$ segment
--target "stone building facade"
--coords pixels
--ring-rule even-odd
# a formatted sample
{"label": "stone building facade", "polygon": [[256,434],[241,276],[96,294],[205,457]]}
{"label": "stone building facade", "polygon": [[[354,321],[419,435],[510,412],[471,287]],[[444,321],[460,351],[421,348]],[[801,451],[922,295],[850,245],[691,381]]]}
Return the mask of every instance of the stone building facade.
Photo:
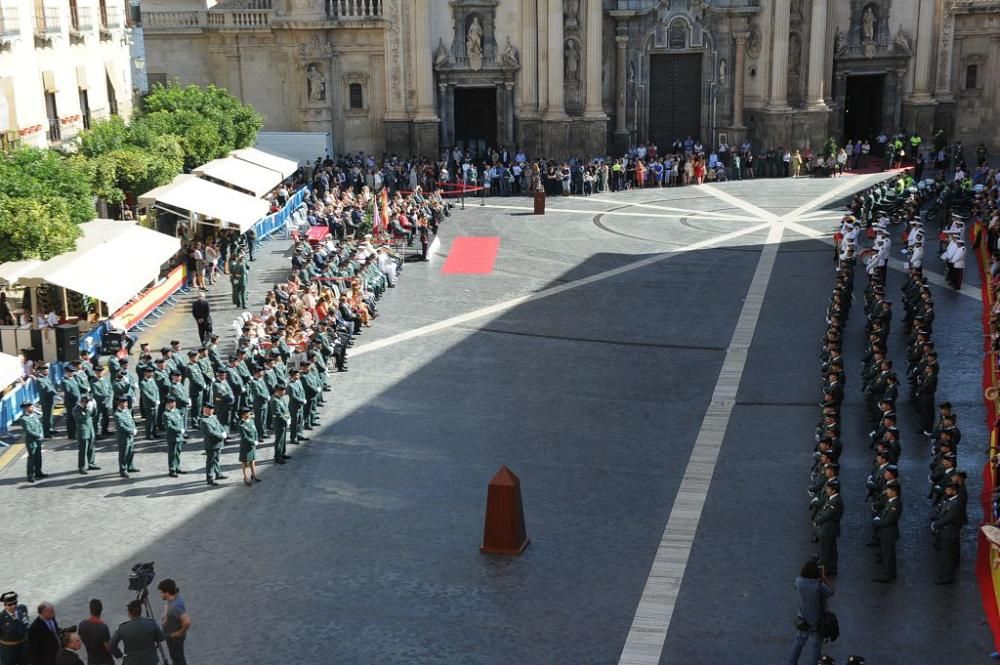
{"label": "stone building facade", "polygon": [[0,147],[32,146],[36,147],[59,146],[70,141],[93,121],[113,115],[131,116],[133,94],[131,74],[129,14],[124,0],[0,0]]}
{"label": "stone building facade", "polygon": [[222,0],[144,0],[142,7],[149,83],[170,79],[222,85],[265,114],[267,131],[332,131],[336,151],[434,155],[449,147],[519,146],[534,156],[596,155],[653,139],[661,144],[691,135],[707,143],[752,141],[759,146],[819,146],[828,135],[844,140],[902,128],[930,136],[936,127],[968,143],[1000,144],[1000,126],[990,120],[1000,101],[1000,0]]}

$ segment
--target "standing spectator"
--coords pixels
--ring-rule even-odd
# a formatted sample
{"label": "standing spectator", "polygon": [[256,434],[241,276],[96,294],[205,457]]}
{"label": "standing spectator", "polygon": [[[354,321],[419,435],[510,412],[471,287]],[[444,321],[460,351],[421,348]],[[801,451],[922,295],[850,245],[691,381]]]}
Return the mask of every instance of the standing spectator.
{"label": "standing spectator", "polygon": [[205,278],[209,284],[215,284],[216,278],[216,273],[220,256],[219,250],[214,242],[210,242],[206,244],[204,252],[205,266]]}
{"label": "standing spectator", "polygon": [[812,646],[808,663],[818,663],[820,659],[823,639],[817,634],[817,626],[824,608],[825,599],[831,597],[834,593],[815,560],[811,559],[804,564],[795,582],[798,604],[797,635],[788,661],[789,665],[798,665],[801,653],[807,642],[812,639]]}
{"label": "standing spectator", "polygon": [[61,646],[58,624],[56,620],[54,607],[51,603],[44,601],[37,607],[38,615],[30,627],[28,633],[28,661],[33,665],[55,665],[55,658]]}
{"label": "standing spectator", "polygon": [[199,339],[202,345],[206,345],[213,331],[213,325],[210,306],[203,292],[199,294],[198,298],[192,305],[192,313],[197,323]]}
{"label": "standing spectator", "polygon": [[162,600],[166,601],[163,616],[163,632],[166,637],[170,660],[173,665],[187,665],[184,649],[186,634],[190,628],[192,622],[186,610],[186,606],[179,594],[179,589],[174,580],[168,578],[163,580],[157,585]]}
{"label": "standing spectator", "polygon": [[110,652],[110,641],[111,637],[109,627],[102,619],[103,605],[99,599],[91,599],[89,603],[90,617],[80,622],[78,630],[83,643],[86,648],[88,665],[114,665],[114,660]]}
{"label": "standing spectator", "polygon": [[194,262],[194,285],[202,291],[206,290],[204,281],[205,263],[205,259],[201,242],[196,242],[191,251],[191,255]]}
{"label": "standing spectator", "polygon": [[13,315],[8,302],[6,292],[0,292],[0,325],[13,325],[15,324]]}

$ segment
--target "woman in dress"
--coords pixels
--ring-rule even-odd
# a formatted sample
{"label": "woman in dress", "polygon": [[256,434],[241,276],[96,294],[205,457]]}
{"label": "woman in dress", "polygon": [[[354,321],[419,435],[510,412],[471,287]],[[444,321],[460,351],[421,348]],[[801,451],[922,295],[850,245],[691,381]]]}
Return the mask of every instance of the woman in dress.
{"label": "woman in dress", "polygon": [[244,483],[249,486],[260,481],[256,471],[256,453],[259,436],[253,418],[253,408],[245,406],[240,408],[240,438],[239,459],[241,463]]}

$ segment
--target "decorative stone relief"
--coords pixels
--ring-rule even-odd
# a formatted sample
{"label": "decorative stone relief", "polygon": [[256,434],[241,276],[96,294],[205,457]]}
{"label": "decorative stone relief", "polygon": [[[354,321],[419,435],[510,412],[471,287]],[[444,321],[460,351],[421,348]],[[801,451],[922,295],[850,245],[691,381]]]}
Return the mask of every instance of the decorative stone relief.
{"label": "decorative stone relief", "polygon": [[579,0],[564,0],[564,10],[565,28],[571,30],[578,28],[579,24],[579,14],[580,4]]}
{"label": "decorative stone relief", "polygon": [[580,49],[575,39],[570,39],[566,40],[565,47],[565,68],[564,72],[566,80],[575,81],[579,81]]}
{"label": "decorative stone relief", "polygon": [[748,58],[755,60],[759,58],[762,46],[762,34],[758,27],[754,26],[751,29],[747,38],[746,45],[746,54]]}
{"label": "decorative stone relief", "polygon": [[789,36],[788,67],[788,93],[790,97],[797,100],[801,95],[801,71],[802,49],[802,40],[798,33],[792,32]]}

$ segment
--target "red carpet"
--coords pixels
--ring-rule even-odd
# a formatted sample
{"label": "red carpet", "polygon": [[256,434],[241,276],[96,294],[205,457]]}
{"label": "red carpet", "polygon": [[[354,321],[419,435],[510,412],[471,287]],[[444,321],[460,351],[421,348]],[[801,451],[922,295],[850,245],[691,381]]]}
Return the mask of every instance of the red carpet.
{"label": "red carpet", "polygon": [[490,274],[493,269],[500,242],[500,237],[457,237],[453,242],[449,255],[442,268],[442,274]]}

